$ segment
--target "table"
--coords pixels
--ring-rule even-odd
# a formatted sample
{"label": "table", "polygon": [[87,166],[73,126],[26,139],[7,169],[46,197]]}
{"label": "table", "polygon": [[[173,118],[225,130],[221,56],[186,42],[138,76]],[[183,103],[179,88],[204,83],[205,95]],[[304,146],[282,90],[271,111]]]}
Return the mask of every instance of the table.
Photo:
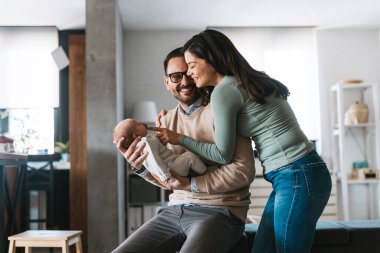
{"label": "table", "polygon": [[[0,153],[0,252],[6,252],[7,245],[8,243],[7,238],[8,236],[17,232],[17,226],[16,211],[18,207],[19,198],[21,193],[23,178],[26,171],[27,163],[27,154],[9,153]],[[16,169],[17,171],[15,178],[15,183],[10,182],[6,172],[11,169]]]}

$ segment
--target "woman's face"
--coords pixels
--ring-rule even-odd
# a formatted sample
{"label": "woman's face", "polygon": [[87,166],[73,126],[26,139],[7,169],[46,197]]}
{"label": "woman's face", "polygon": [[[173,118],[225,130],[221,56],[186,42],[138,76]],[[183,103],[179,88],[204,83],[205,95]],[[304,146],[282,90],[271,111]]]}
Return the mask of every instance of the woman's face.
{"label": "woman's face", "polygon": [[203,59],[199,58],[195,55],[191,53],[188,50],[184,53],[186,64],[187,62],[188,68],[187,74],[193,79],[199,89],[207,86],[216,86],[222,78],[222,77],[215,69],[212,65],[208,63]]}

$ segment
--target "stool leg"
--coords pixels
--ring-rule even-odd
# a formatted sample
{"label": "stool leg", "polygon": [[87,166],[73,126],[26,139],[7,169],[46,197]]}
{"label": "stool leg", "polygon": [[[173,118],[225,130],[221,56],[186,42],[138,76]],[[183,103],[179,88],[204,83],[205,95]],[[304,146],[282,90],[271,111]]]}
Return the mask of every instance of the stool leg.
{"label": "stool leg", "polygon": [[67,242],[68,241],[64,241],[63,243],[62,241],[62,253],[70,253],[69,246]]}
{"label": "stool leg", "polygon": [[78,242],[76,244],[76,253],[83,253],[82,248],[81,238],[79,235]]}
{"label": "stool leg", "polygon": [[25,247],[25,253],[32,253],[32,248],[30,247]]}
{"label": "stool leg", "polygon": [[8,253],[16,253],[15,241],[14,240],[10,240]]}

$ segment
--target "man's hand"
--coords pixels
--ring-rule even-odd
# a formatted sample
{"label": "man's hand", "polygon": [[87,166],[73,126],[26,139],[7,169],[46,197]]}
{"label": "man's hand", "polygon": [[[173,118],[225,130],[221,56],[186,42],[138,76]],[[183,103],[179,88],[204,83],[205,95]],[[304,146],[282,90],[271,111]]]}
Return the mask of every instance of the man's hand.
{"label": "man's hand", "polygon": [[165,145],[169,143],[174,145],[178,145],[181,136],[180,134],[170,130],[166,128],[154,127],[148,127],[148,130],[158,131],[157,136],[161,142],[161,143]]}
{"label": "man's hand", "polygon": [[120,152],[130,165],[136,170],[141,169],[143,165],[142,164],[142,163],[146,158],[148,156],[148,152],[143,152],[143,150],[146,144],[144,143],[137,148],[136,147],[141,138],[139,135],[132,143],[129,147],[128,149],[125,149],[122,144],[123,144],[125,138],[123,137],[118,140],[116,144],[117,147]]}
{"label": "man's hand", "polygon": [[166,115],[168,111],[166,109],[162,109],[159,113],[156,118],[156,125],[157,127],[161,127],[161,117],[165,116]]}
{"label": "man's hand", "polygon": [[156,175],[152,173],[151,174],[163,188],[165,188],[169,190],[180,190],[191,191],[191,186],[190,179],[187,177],[178,176],[175,172],[171,171],[171,178],[165,181],[161,181],[159,177]]}

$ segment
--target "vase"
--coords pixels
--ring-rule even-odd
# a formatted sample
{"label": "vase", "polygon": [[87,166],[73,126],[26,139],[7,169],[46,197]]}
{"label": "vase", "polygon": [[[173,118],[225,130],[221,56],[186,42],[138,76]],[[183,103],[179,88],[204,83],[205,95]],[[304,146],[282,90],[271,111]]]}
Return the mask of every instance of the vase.
{"label": "vase", "polygon": [[66,162],[70,162],[70,158],[69,153],[61,153],[61,161]]}

